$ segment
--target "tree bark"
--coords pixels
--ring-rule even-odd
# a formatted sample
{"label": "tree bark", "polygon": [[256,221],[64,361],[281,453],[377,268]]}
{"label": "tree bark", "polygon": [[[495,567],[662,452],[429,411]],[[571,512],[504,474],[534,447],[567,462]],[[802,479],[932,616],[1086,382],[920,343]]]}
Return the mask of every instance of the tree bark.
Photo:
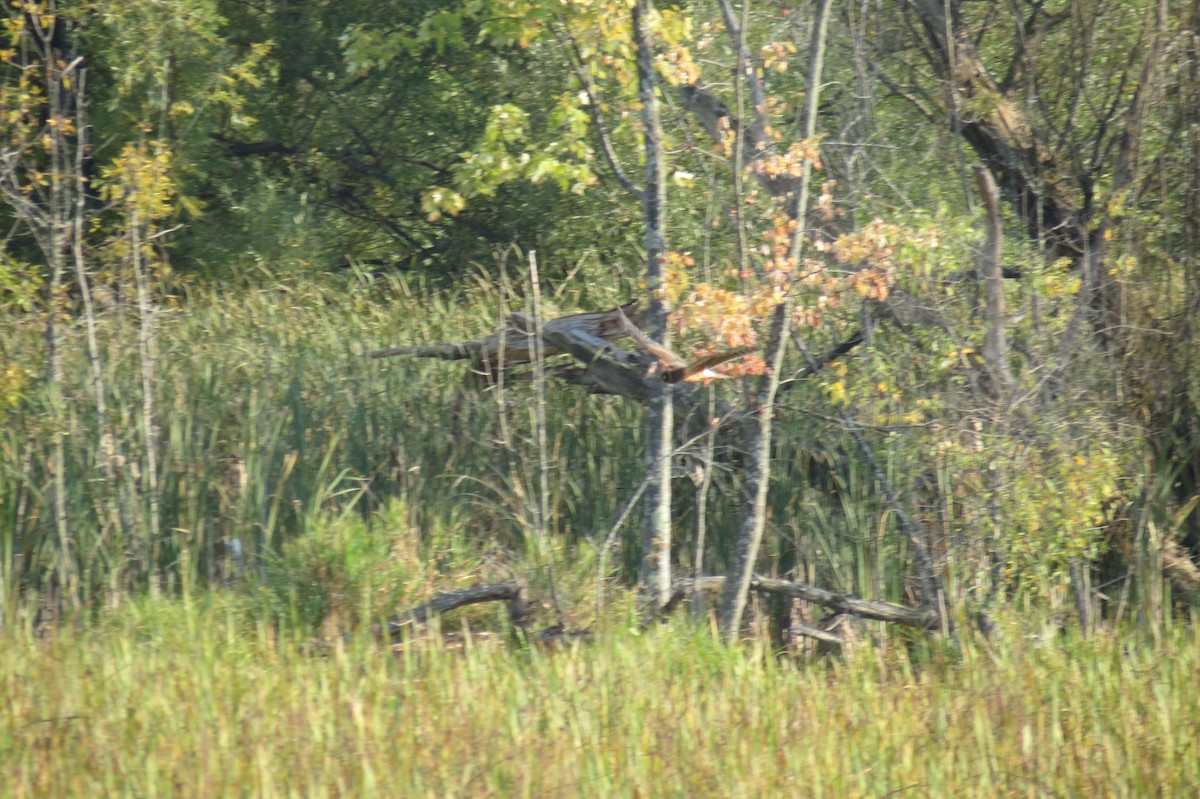
{"label": "tree bark", "polygon": [[985,288],[985,335],[983,351],[985,365],[993,382],[998,396],[1007,392],[1014,382],[1007,361],[1007,349],[1005,335],[1005,301],[1000,254],[1002,238],[1002,220],[996,183],[987,167],[977,165],[975,172],[985,207],[986,241],[980,257],[980,276]]}
{"label": "tree bark", "polygon": [[[984,63],[971,37],[955,18],[947,17],[944,0],[908,0],[907,6],[917,13],[931,48],[931,65],[949,84],[950,107],[947,111],[953,128],[961,134],[987,166],[1024,216],[1031,238],[1046,237],[1048,259],[1064,257],[1077,261],[1086,249],[1079,221],[1085,202],[1078,183],[1057,153],[1029,120],[1022,102],[1000,87]],[[960,113],[960,108],[969,103],[974,113]]]}
{"label": "tree bark", "polygon": [[[721,600],[720,625],[727,640],[733,641],[740,635],[741,625],[749,590],[765,527],[766,503],[771,470],[770,460],[775,399],[780,383],[784,354],[790,331],[792,304],[790,295],[775,309],[766,358],[769,370],[754,397],[753,417],[749,425],[749,461],[746,479],[749,501],[730,563],[729,576]],[[815,136],[817,111],[831,0],[819,0],[812,38],[804,138],[809,141]],[[805,220],[811,176],[811,160],[805,159],[795,203],[795,220]],[[741,59],[745,59],[745,48],[731,15],[726,15],[726,23]],[[795,235],[792,251],[793,263],[799,263],[805,230],[801,224]]]}
{"label": "tree bark", "polygon": [[[647,286],[649,301],[647,324],[651,338],[664,347],[669,347],[666,304],[661,292],[664,260],[666,255],[665,228],[666,199],[665,182],[665,159],[654,72],[649,19],[652,9],[650,0],[636,0],[633,16],[637,74],[642,117],[645,158],[645,187],[642,194],[647,265]],[[671,481],[673,442],[673,416],[672,387],[658,381],[648,403],[646,460],[648,475],[645,497],[640,576],[642,606],[651,614],[667,602],[671,586]]]}
{"label": "tree bark", "polygon": [[[911,608],[887,602],[869,600],[830,591],[811,585],[786,580],[752,576],[748,588],[756,592],[785,596],[823,606],[833,610],[869,619],[899,624],[927,630],[937,629],[940,622],[939,614],[929,608]],[[685,579],[676,582],[671,591],[668,603],[662,608],[664,614],[672,611],[690,595],[700,592],[710,592],[727,587],[730,581],[724,576],[708,576],[695,579]]]}
{"label": "tree bark", "polygon": [[388,619],[385,625],[374,628],[377,636],[385,635],[393,640],[401,638],[409,628],[416,624],[423,624],[431,618],[468,605],[494,601],[507,601],[511,623],[520,626],[526,620],[527,612],[523,586],[517,582],[487,584],[441,594],[426,602]]}

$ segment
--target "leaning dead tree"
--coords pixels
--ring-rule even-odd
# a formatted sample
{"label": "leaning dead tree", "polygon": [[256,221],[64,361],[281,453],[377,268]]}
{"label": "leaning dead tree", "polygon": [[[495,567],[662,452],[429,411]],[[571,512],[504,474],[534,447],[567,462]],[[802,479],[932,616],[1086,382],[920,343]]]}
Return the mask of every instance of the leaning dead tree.
{"label": "leaning dead tree", "polygon": [[[504,331],[461,343],[444,343],[386,348],[368,353],[371,358],[402,356],[471,361],[471,369],[481,374],[492,374],[502,362],[507,365],[528,364],[534,360],[534,321],[523,313],[512,313],[507,318],[508,328]],[[564,354],[567,350],[554,344],[549,340],[556,334],[565,334],[569,337],[579,336],[584,341],[608,341],[620,339],[628,335],[621,317],[622,312],[631,320],[641,321],[644,315],[636,311],[637,302],[607,311],[574,314],[543,322],[543,331],[547,340],[543,348],[546,357]]]}
{"label": "leaning dead tree", "polygon": [[[568,356],[575,362],[549,367],[546,373],[570,383],[585,386],[590,392],[621,396],[647,403],[657,388],[655,382],[678,384],[674,402],[688,404],[692,401],[687,384],[727,377],[720,370],[724,364],[748,354],[748,347],[687,360],[652,340],[638,327],[644,316],[633,303],[604,311],[566,315],[542,323],[544,358]],[[507,330],[464,342],[394,347],[368,353],[371,358],[402,356],[467,361],[471,371],[485,379],[494,377],[501,365],[507,369],[534,361],[536,329],[532,319],[518,312],[507,316]],[[751,592],[789,597],[824,606],[838,613],[924,629],[937,629],[940,615],[930,606],[918,609],[853,597],[806,584],[754,576],[747,587]],[[376,634],[394,640],[433,617],[472,603],[507,601],[513,626],[523,625],[525,601],[518,583],[501,583],[445,594],[391,618]],[[716,576],[674,582],[655,618],[667,615],[692,592],[721,592],[728,578]],[[812,359],[808,373],[845,354],[847,347],[843,346]],[[614,342],[631,342],[623,347]]]}
{"label": "leaning dead tree", "polygon": [[[568,315],[545,321],[542,325],[542,354],[546,358],[570,355],[576,363],[552,366],[546,373],[566,382],[584,386],[593,393],[623,396],[645,403],[649,401],[661,384],[692,383],[728,377],[719,371],[721,366],[751,352],[751,348],[740,348],[687,360],[649,338],[640,328],[646,314],[637,309],[637,302],[608,310]],[[380,358],[399,356],[469,361],[469,370],[485,379],[495,376],[503,364],[504,369],[534,362],[536,331],[533,319],[522,313],[512,313],[507,318],[506,330],[464,342],[392,347],[371,352],[367,357]],[[638,346],[625,349],[613,343],[627,338]]]}
{"label": "leaning dead tree", "polygon": [[[938,613],[934,608],[912,608],[888,602],[868,600],[806,584],[787,580],[753,575],[747,587],[755,593],[782,596],[821,606],[835,612],[865,619],[892,623],[927,630],[936,630],[942,622]],[[696,579],[681,579],[673,585],[668,602],[662,610],[661,617],[669,614],[691,594],[722,591],[729,584],[725,576],[707,576]]]}
{"label": "leaning dead tree", "polygon": [[[459,648],[463,643],[464,634],[446,630],[430,629],[429,625],[446,614],[464,607],[493,602],[505,602],[511,631],[530,645],[542,648],[554,648],[590,640],[592,634],[587,630],[568,630],[558,624],[533,632],[530,628],[533,617],[526,586],[518,580],[498,583],[487,583],[453,591],[440,593],[423,603],[394,615],[381,624],[374,625],[369,629],[376,640],[391,643],[398,652],[407,645],[435,640],[450,648]],[[327,654],[334,644],[333,640],[317,639],[305,645],[305,650],[313,654]],[[494,632],[476,631],[464,635],[477,643],[499,640]],[[351,639],[347,632],[340,639],[344,643]]]}

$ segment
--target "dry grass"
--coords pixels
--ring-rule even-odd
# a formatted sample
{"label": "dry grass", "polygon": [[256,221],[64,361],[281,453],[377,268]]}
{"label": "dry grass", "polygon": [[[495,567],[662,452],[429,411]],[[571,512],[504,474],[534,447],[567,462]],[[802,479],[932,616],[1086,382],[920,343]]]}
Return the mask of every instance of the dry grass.
{"label": "dry grass", "polygon": [[1200,791],[1200,761],[1194,749],[1200,720],[1200,636],[1194,626],[1178,626],[1155,645],[1134,634],[1083,641],[1060,639],[1038,646],[1011,626],[989,647],[967,642],[956,653],[911,657],[896,649],[853,656],[847,663],[787,664],[762,656],[753,648],[727,650],[683,622],[645,636],[614,630],[586,648],[550,655],[513,648],[453,654],[413,650],[401,658],[362,640],[322,658],[308,656],[229,603],[209,598],[207,606],[162,601],[122,611],[87,632],[40,640],[9,630],[0,649],[0,763],[8,796],[356,796],[906,796],[1191,796]]}

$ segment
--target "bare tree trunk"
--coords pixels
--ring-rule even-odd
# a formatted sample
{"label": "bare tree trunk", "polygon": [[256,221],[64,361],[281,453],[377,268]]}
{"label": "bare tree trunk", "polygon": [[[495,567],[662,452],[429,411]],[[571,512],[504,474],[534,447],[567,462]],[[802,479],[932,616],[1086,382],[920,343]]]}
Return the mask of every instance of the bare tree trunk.
{"label": "bare tree trunk", "polygon": [[[1024,105],[996,81],[977,50],[972,36],[962,28],[956,14],[940,0],[907,0],[906,5],[915,12],[926,33],[931,64],[949,84],[948,88],[955,107],[947,109],[954,132],[962,136],[993,171],[1008,194],[1017,199],[1032,236],[1040,230],[1048,231],[1047,244],[1050,258],[1065,257],[1077,259],[1084,250],[1077,222],[1084,202],[1069,168],[1030,121]],[[982,106],[980,101],[987,99],[986,112],[964,116],[957,113],[956,108]]]}
{"label": "bare tree trunk", "polygon": [[[50,511],[59,552],[55,568],[55,602],[67,601],[76,610],[82,605],[76,548],[78,542],[72,539],[68,515],[65,440],[69,418],[63,383],[63,323],[66,317],[69,257],[80,258],[82,231],[82,159],[85,147],[84,120],[75,118],[82,101],[83,58],[76,56],[62,26],[69,24],[58,14],[58,4],[51,0],[36,14],[20,13],[8,20],[16,25],[10,30],[18,53],[10,52],[28,79],[41,80],[41,87],[32,86],[5,124],[6,136],[0,144],[0,195],[12,210],[12,221],[29,229],[45,259],[47,279],[45,342],[46,348],[45,378],[50,406]],[[72,145],[72,134],[79,138]]]}
{"label": "bare tree trunk", "polygon": [[534,505],[536,516],[534,545],[546,571],[553,605],[560,625],[566,625],[558,590],[551,544],[549,539],[550,523],[550,463],[545,406],[545,358],[543,337],[544,329],[539,270],[535,251],[529,251],[528,258],[534,335],[531,343],[534,353],[534,405],[532,412],[538,459],[538,496]]}
{"label": "bare tree trunk", "polygon": [[[76,608],[80,604],[66,507],[65,440],[67,417],[62,386],[62,364],[61,359],[62,341],[60,319],[62,311],[64,267],[62,250],[61,215],[63,178],[58,169],[60,138],[54,135],[52,142],[51,224],[47,235],[48,243],[47,253],[50,273],[46,328],[47,362],[46,380],[49,385],[53,405],[52,462],[52,503],[54,520],[60,547],[58,568],[60,597],[65,593]],[[57,83],[56,71],[51,69],[49,75],[51,83]],[[51,95],[52,106],[56,92]]]}
{"label": "bare tree trunk", "polygon": [[545,356],[543,339],[544,323],[542,311],[539,271],[535,252],[529,251],[528,258],[533,320],[530,344],[533,355],[533,378],[534,404],[532,410],[532,419],[538,456],[538,497],[533,505],[535,512],[534,532],[540,546],[546,540],[549,529],[549,462],[545,405]]}
{"label": "bare tree trunk", "polygon": [[[793,303],[789,297],[775,309],[766,359],[769,369],[753,399],[753,417],[750,426],[747,484],[750,498],[730,565],[729,578],[724,587],[721,601],[720,622],[726,638],[731,641],[739,636],[746,603],[765,526],[766,501],[771,469],[770,459],[775,399],[779,386],[785,348],[789,335]],[[809,141],[815,136],[817,112],[831,0],[819,0],[812,37],[804,138]],[[793,262],[798,263],[801,255],[811,176],[811,160],[805,159],[803,166],[794,219],[802,222],[795,235],[792,251]],[[735,33],[739,55],[744,59],[745,51],[739,33]],[[743,66],[742,70],[749,75],[754,73]]]}
{"label": "bare tree trunk", "polygon": [[76,283],[82,305],[87,355],[97,424],[98,452],[105,483],[104,516],[101,520],[101,535],[104,540],[108,540],[108,532],[114,527],[121,527],[128,519],[123,519],[117,494],[118,488],[117,464],[119,460],[118,443],[110,423],[107,404],[107,394],[98,339],[95,309],[83,243],[87,218],[85,160],[88,156],[88,125],[86,99],[86,69],[81,66],[75,70],[73,83],[76,133],[73,169],[71,179],[73,184],[72,255]]}
{"label": "bare tree trunk", "polygon": [[[69,248],[74,208],[73,195],[75,184],[69,177],[75,160],[67,145],[62,126],[54,126],[50,134],[50,181],[49,224],[46,233],[46,253],[50,270],[49,295],[46,336],[48,349],[47,376],[54,404],[53,463],[53,512],[60,544],[59,597],[65,595],[73,608],[78,609],[81,603],[78,573],[68,519],[66,497],[65,430],[67,415],[63,392],[61,319],[63,314],[66,269],[65,256]],[[62,118],[68,111],[71,75],[77,63],[64,64],[52,42],[53,24],[49,30],[38,29],[45,58],[47,109],[52,118]]]}
{"label": "bare tree trunk", "polygon": [[986,324],[983,352],[986,367],[995,387],[997,396],[1003,396],[1013,384],[1013,377],[1008,366],[1005,333],[1005,302],[1000,254],[1002,238],[1002,218],[1000,210],[997,185],[991,173],[986,166],[976,166],[975,171],[986,212],[986,241],[980,260],[980,276],[985,287],[985,307],[984,312]]}
{"label": "bare tree trunk", "polygon": [[[709,427],[703,449],[700,480],[696,492],[696,527],[697,531],[695,547],[693,572],[696,580],[704,575],[704,560],[706,541],[708,500],[711,489],[715,460],[716,431],[713,424],[716,407],[714,390],[711,386],[708,390],[708,401],[705,419]],[[703,615],[704,599],[697,590],[692,597],[692,615],[698,619]]]}
{"label": "bare tree trunk", "polygon": [[148,500],[148,540],[143,552],[153,592],[158,590],[157,557],[160,540],[157,473],[157,437],[154,419],[155,405],[155,363],[154,311],[150,293],[149,280],[141,254],[141,221],[135,196],[132,201],[129,229],[131,258],[137,290],[139,317],[139,332],[138,336],[142,383],[141,421],[145,450],[145,467],[142,476],[143,490]]}
{"label": "bare tree trunk", "polygon": [[[660,292],[666,248],[664,232],[666,206],[664,153],[650,38],[651,0],[637,0],[633,15],[639,95],[642,106],[643,133],[646,162],[645,188],[642,195],[646,232],[648,308],[647,324],[650,336],[664,347],[669,346],[666,303]],[[673,442],[673,410],[670,385],[661,383],[650,400],[647,416],[647,483],[642,541],[641,600],[647,611],[653,613],[668,601],[671,588],[671,482]]]}

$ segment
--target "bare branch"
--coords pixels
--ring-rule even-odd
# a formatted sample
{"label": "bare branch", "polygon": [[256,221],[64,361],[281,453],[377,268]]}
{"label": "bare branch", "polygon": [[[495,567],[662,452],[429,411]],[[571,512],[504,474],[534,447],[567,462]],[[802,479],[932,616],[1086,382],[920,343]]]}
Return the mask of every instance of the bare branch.
{"label": "bare branch", "polygon": [[[768,125],[767,112],[767,103],[764,89],[755,67],[755,63],[746,47],[744,33],[735,16],[730,0],[718,0],[726,30],[733,45],[738,54],[738,67],[746,84],[750,90],[753,107],[753,119],[750,136],[753,141],[762,143],[767,141],[766,129]],[[756,156],[756,151],[751,149],[752,158]],[[810,92],[817,91],[814,87],[809,86]]]}
{"label": "bare branch", "polygon": [[[814,603],[830,609],[860,617],[928,630],[937,629],[940,622],[938,614],[930,609],[916,609],[887,602],[867,600],[806,584],[756,575],[750,581],[749,588],[755,592],[776,594]],[[706,576],[698,579],[682,579],[673,584],[669,603],[663,608],[662,616],[669,613],[694,591],[707,593],[721,590],[728,581],[725,576]]]}
{"label": "bare branch", "polygon": [[388,637],[396,641],[415,625],[423,624],[431,618],[468,605],[496,601],[507,601],[510,618],[514,625],[519,626],[525,622],[528,610],[525,603],[523,586],[518,581],[493,584],[486,584],[453,592],[443,593],[424,603],[392,617],[383,625],[372,628],[377,637]]}

